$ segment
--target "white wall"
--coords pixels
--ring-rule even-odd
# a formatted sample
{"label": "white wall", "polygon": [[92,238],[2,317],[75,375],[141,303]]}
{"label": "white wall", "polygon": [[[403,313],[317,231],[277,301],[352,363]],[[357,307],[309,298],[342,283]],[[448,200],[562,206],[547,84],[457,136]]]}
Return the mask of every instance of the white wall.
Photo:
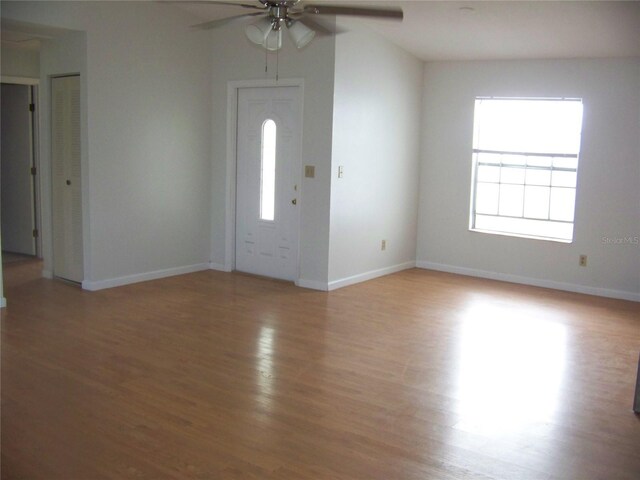
{"label": "white wall", "polygon": [[[333,104],[334,38],[329,37],[316,38],[301,51],[297,51],[285,34],[282,49],[278,57],[280,79],[302,79],[304,83],[304,109],[303,116],[302,165],[315,165],[315,179],[301,178],[300,203],[301,215],[299,284],[307,287],[320,288],[327,283],[329,232],[329,204],[331,157],[331,131]],[[230,269],[232,260],[229,256],[233,223],[226,216],[234,201],[232,188],[228,183],[228,177],[235,182],[235,171],[228,171],[227,85],[229,81],[250,80],[275,80],[276,54],[269,54],[269,74],[265,74],[265,51],[246,40],[242,26],[235,25],[227,28],[212,30],[210,48],[214,67],[212,84],[213,88],[212,99],[213,125],[210,133],[213,164],[212,184],[213,194],[211,206],[212,220],[212,262],[216,268]]]}
{"label": "white wall", "polygon": [[[431,63],[425,65],[422,164],[417,260],[419,266],[609,296],[640,300],[640,247],[636,245],[617,245],[604,243],[603,238],[640,237],[640,59],[630,59]],[[471,158],[474,97],[489,95],[531,97],[582,97],[584,104],[583,136],[579,164],[575,220],[574,243],[568,244],[477,233],[468,231],[471,178]],[[588,254],[588,267],[578,267],[578,254]]]}
{"label": "white wall", "polygon": [[[149,2],[3,2],[2,16],[13,20],[82,31],[86,36],[86,58],[74,58],[85,74],[83,83],[86,112],[86,146],[83,167],[85,221],[85,287],[93,289],[207,267],[209,259],[210,141],[211,57],[205,35],[188,29],[198,20],[172,6]],[[53,68],[60,70],[63,66],[52,61]],[[48,69],[41,74],[46,77],[52,70]]]}
{"label": "white wall", "polygon": [[[332,164],[329,287],[334,288],[413,266],[415,261],[416,242],[422,84],[422,62],[356,22],[340,22],[349,32],[336,36],[336,53]],[[338,178],[338,166],[344,167],[344,178]],[[386,239],[386,251],[381,251],[381,242]]]}
{"label": "white wall", "polygon": [[39,79],[39,51],[13,47],[3,42],[2,46],[0,71],[3,77],[7,76],[12,77],[30,78]]}

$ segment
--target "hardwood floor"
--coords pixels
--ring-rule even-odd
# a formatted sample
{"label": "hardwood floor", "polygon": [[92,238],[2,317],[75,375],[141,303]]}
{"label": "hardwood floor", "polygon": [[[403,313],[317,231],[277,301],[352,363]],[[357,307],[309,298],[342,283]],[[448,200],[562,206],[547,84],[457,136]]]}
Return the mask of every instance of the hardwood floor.
{"label": "hardwood floor", "polygon": [[2,479],[334,479],[640,479],[640,418],[631,412],[640,342],[640,304],[508,284],[420,270],[410,270],[329,293],[316,292],[265,279],[208,271],[91,293],[64,283],[39,278],[39,263],[5,265],[5,292],[9,308],[2,310]]}

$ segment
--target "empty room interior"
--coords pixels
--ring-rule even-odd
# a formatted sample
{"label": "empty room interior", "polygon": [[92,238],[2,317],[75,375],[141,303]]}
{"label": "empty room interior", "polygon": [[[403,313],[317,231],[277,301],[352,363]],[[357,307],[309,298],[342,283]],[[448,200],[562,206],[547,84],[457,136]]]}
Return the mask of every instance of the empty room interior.
{"label": "empty room interior", "polygon": [[345,0],[115,1],[1,1],[1,108],[1,479],[141,479],[630,479],[640,479],[640,1],[353,1]]}

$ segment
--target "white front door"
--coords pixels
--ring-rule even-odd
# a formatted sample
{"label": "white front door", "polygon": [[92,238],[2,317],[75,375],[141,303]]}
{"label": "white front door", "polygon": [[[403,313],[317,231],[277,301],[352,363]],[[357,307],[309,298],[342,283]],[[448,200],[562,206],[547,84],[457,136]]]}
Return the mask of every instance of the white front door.
{"label": "white front door", "polygon": [[236,222],[236,270],[244,272],[293,281],[298,277],[299,194],[301,137],[302,126],[300,89],[296,87],[261,87],[257,88],[239,88],[238,93],[237,155]]}

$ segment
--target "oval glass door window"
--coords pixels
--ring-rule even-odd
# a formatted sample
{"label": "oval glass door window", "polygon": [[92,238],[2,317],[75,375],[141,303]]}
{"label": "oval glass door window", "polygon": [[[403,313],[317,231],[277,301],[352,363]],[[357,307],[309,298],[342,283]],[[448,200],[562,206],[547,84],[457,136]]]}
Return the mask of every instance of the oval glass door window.
{"label": "oval glass door window", "polygon": [[276,159],[276,125],[275,121],[271,119],[267,119],[263,124],[262,129],[261,154],[260,211],[260,220],[273,221],[275,217],[275,181]]}

